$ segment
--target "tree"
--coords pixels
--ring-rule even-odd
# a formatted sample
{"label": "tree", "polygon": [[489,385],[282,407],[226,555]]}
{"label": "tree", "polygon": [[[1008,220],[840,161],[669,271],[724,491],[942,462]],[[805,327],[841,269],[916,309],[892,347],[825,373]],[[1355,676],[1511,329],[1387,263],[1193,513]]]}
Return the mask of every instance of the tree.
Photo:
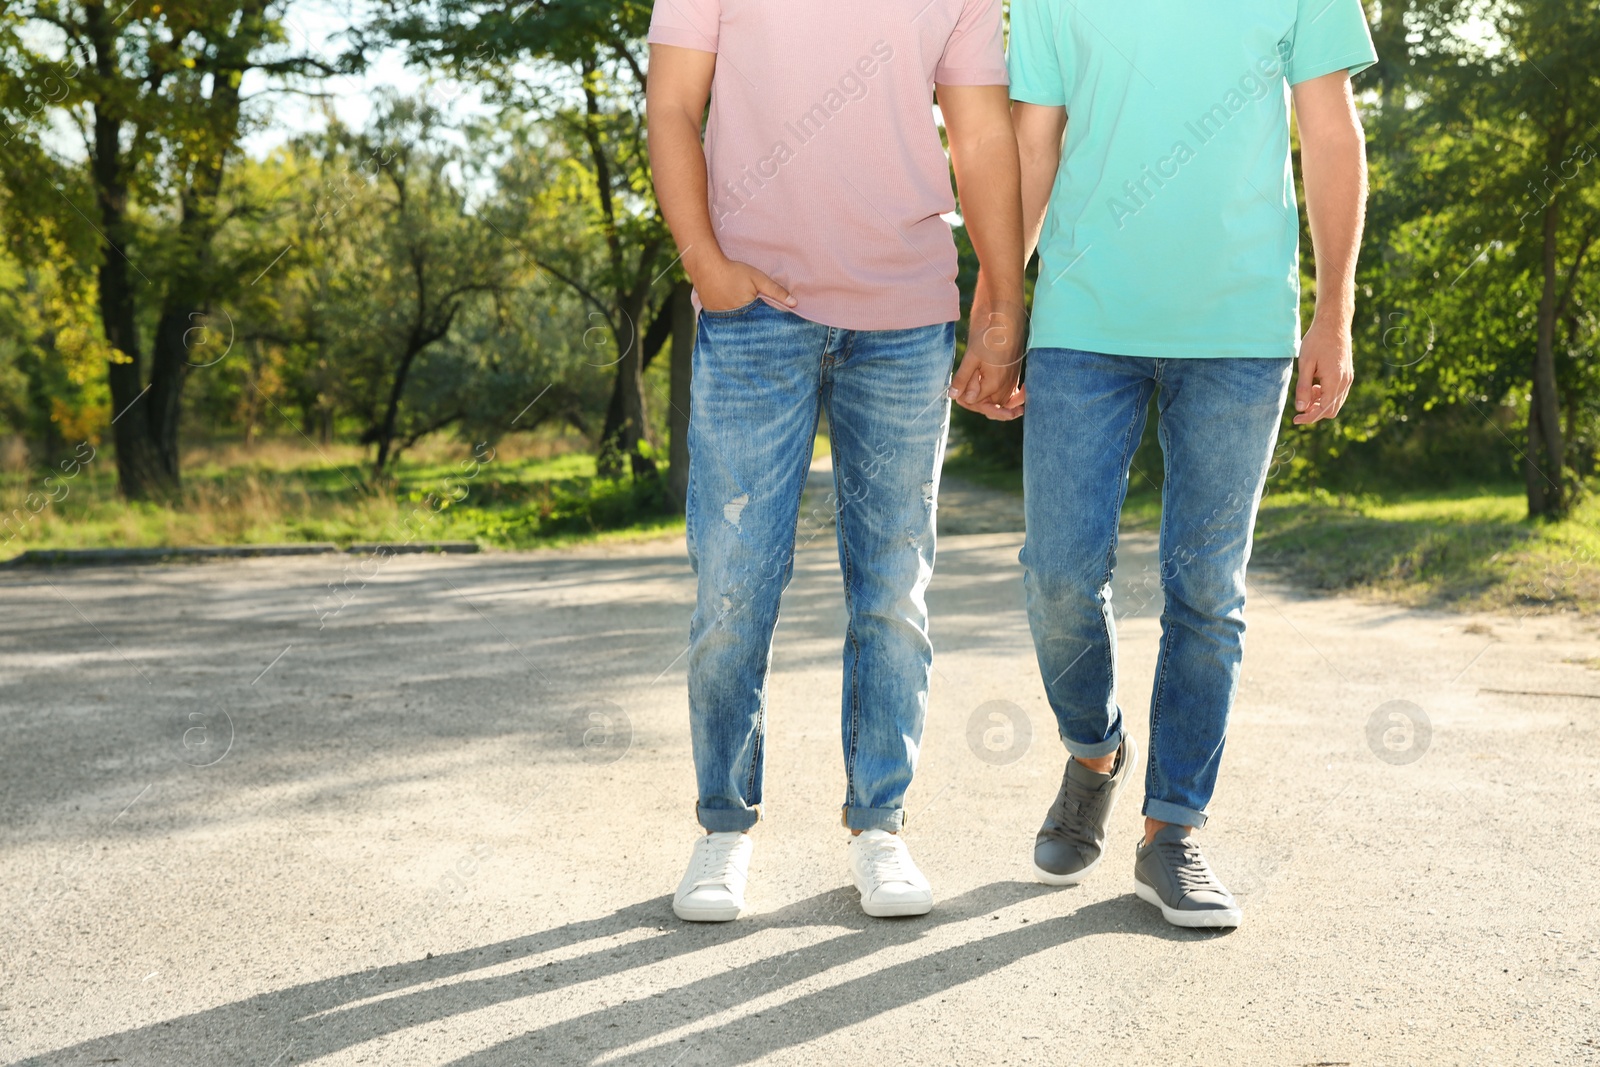
{"label": "tree", "polygon": [[502,293],[507,285],[508,249],[468,209],[466,194],[450,176],[461,160],[435,137],[437,114],[428,103],[390,97],[382,102],[368,133],[353,137],[334,122],[328,134],[339,146],[326,154],[324,165],[336,171],[325,184],[348,190],[331,225],[352,227],[357,240],[345,244],[346,255],[336,285],[350,295],[340,306],[358,313],[336,341],[336,360],[369,386],[362,443],[375,445],[374,477],[382,477],[396,449],[459,420],[461,412],[448,411],[409,431],[405,439],[397,441],[408,383],[420,357],[447,337],[463,310],[476,300]]}
{"label": "tree", "polygon": [[591,324],[577,294],[528,261],[518,246],[528,244],[599,254],[597,237],[562,205],[561,189],[572,166],[563,151],[548,151],[541,128],[509,115],[446,133],[426,99],[382,99],[368,128],[357,134],[330,117],[325,133],[298,138],[265,161],[249,161],[235,170],[236,180],[251,184],[253,201],[270,205],[255,222],[257,243],[290,250],[261,283],[234,294],[224,306],[244,353],[209,379],[204,404],[211,411],[237,410],[246,419],[261,406],[298,409],[308,437],[329,437],[336,421],[375,447],[375,476],[384,477],[400,454],[427,435],[452,428],[477,443],[556,421],[593,435],[599,427],[611,376],[582,341]]}
{"label": "tree", "polygon": [[[1592,398],[1594,375],[1580,371],[1578,354],[1594,347],[1594,318],[1584,310],[1585,271],[1592,272],[1600,226],[1596,176],[1600,169],[1600,74],[1592,60],[1600,51],[1600,9],[1581,0],[1541,0],[1537,3],[1496,2],[1470,13],[1461,4],[1418,4],[1409,16],[1413,55],[1422,61],[1386,99],[1381,135],[1402,140],[1406,153],[1387,152],[1389,173],[1375,181],[1374,216],[1385,244],[1377,285],[1407,304],[1407,329],[1427,328],[1447,354],[1399,377],[1425,403],[1510,399],[1526,410],[1525,446],[1520,453],[1530,516],[1560,517],[1568,512],[1574,491],[1567,446]],[[1473,12],[1493,28],[1492,33],[1463,33],[1463,19]]]}
{"label": "tree", "polygon": [[[503,104],[536,113],[569,144],[573,160],[584,163],[572,171],[573,194],[567,209],[582,214],[602,239],[603,253],[596,262],[585,249],[524,248],[539,266],[583,298],[608,336],[616,375],[601,441],[601,472],[617,473],[625,456],[635,476],[652,472],[643,386],[643,371],[671,334],[671,286],[659,284],[672,273],[671,240],[653,200],[644,141],[644,40],[651,12],[648,3],[565,0],[512,5],[486,0],[430,0],[421,4],[384,0],[381,15],[368,30],[368,42],[393,41],[407,48],[415,64],[481,81]],[[527,65],[541,77],[527,78]]]}
{"label": "tree", "polygon": [[[184,383],[191,368],[190,347],[230,276],[214,259],[215,240],[229,218],[218,210],[218,198],[247,120],[243,78],[253,70],[272,75],[312,75],[331,72],[323,59],[288,53],[279,20],[285,0],[188,0],[108,6],[100,0],[23,0],[0,14],[0,112],[9,146],[1,176],[10,189],[32,191],[14,202],[45,203],[32,162],[49,159],[72,174],[50,211],[66,220],[74,213],[101,238],[95,284],[102,331],[114,354],[107,363],[119,484],[126,497],[171,496],[180,485],[178,436]],[[78,142],[62,147],[53,132],[64,127],[76,131]]]}

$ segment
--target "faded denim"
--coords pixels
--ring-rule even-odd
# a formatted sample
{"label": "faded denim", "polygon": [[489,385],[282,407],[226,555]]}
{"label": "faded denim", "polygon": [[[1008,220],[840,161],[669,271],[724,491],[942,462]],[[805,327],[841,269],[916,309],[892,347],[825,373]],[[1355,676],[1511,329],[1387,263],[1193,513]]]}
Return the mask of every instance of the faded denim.
{"label": "faded denim", "polygon": [[1022,553],[1029,619],[1043,680],[1063,741],[1071,754],[1091,759],[1117,750],[1125,725],[1116,697],[1116,630],[1111,591],[1120,514],[1152,394],[1157,401],[1164,466],[1159,574],[1145,584],[1147,599],[1162,598],[1161,646],[1152,696],[1144,814],[1165,822],[1201,827],[1214,790],[1242,660],[1247,566],[1256,516],[1277,437],[1293,361],[1280,358],[1140,358],[1041,347],[1029,353],[1024,478],[1027,534]]}
{"label": "faded denim", "polygon": [[[935,504],[949,418],[948,387],[953,359],[954,324],[885,331],[853,331],[823,326],[758,300],[739,309],[701,313],[694,357],[687,537],[699,584],[688,653],[690,716],[699,795],[698,818],[708,831],[747,830],[760,817],[771,648],[782,594],[792,575],[799,509],[820,412],[828,415],[834,469],[837,539],[849,622],[843,652],[842,743],[845,774],[843,821],[852,829],[898,830],[904,823],[903,799],[915,769],[926,708],[932,654],[924,594],[934,565]],[[807,517],[807,541],[825,527],[825,519]]]}

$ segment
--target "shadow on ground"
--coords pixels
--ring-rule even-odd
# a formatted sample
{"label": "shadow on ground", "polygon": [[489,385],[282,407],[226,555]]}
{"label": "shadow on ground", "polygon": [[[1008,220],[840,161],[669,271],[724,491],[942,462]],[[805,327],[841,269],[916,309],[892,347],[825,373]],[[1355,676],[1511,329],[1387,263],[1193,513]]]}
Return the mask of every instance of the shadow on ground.
{"label": "shadow on ground", "polygon": [[[857,978],[785,999],[783,991],[829,970],[928,938],[944,926],[979,917],[1054,890],[1027,882],[994,882],[942,903],[929,916],[896,920],[870,919],[860,912],[854,891],[841,888],[729,924],[685,924],[672,917],[669,896],[643,900],[606,916],[483,946],[291,987],[88,1041],[21,1061],[15,1067],[96,1063],[235,1063],[263,1061],[263,1053],[282,1048],[286,1062],[305,1062],[407,1030],[512,1001],[539,996],[781,929],[818,928],[832,933],[814,944],[703,977],[661,994],[608,1006],[515,1034],[449,1063],[477,1067],[545,1062],[659,1064],[663,1056],[658,1039],[677,1030],[694,1029],[682,1042],[716,1044],[722,1062],[747,1063],[954,988],[1071,941],[1112,933],[1141,933],[1171,941],[1192,941],[1219,935],[1173,929],[1129,895],[1089,903],[1069,913],[932,950]],[[785,1021],[775,1026],[758,1012],[694,1030],[702,1022],[777,994]],[[656,934],[618,948],[614,937],[646,931]],[[562,958],[540,964],[539,957],[555,953]]]}

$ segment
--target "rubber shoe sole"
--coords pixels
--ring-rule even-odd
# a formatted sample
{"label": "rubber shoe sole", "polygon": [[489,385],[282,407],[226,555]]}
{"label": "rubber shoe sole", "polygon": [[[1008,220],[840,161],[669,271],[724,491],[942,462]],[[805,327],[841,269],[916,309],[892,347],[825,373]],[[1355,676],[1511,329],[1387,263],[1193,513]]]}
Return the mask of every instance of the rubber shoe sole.
{"label": "rubber shoe sole", "polygon": [[737,905],[715,906],[697,906],[690,902],[673,901],[673,911],[678,918],[692,922],[726,922],[734,920],[741,914],[741,909]]}
{"label": "rubber shoe sole", "polygon": [[[1043,884],[1054,886],[1065,886],[1078,884],[1087,878],[1100,864],[1105,858],[1106,850],[1102,847],[1101,854],[1087,866],[1078,871],[1063,875],[1051,873],[1033,863],[1032,867],[1036,880]],[[1136,739],[1130,736],[1128,740],[1129,756],[1129,765],[1126,770],[1128,778],[1137,772],[1140,753]],[[1126,785],[1126,776],[1122,785],[1113,795],[1107,810],[1106,820],[1108,825],[1113,817],[1122,792]]]}
{"label": "rubber shoe sole", "polygon": [[1236,928],[1242,924],[1242,910],[1237,908],[1188,911],[1170,908],[1162,901],[1154,888],[1136,879],[1134,885],[1135,894],[1141,899],[1159,908],[1166,921],[1173,925],[1188,928]]}
{"label": "rubber shoe sole", "polygon": [[861,905],[864,913],[871,917],[885,918],[918,916],[927,914],[932,910],[933,902],[931,898],[921,901],[907,901],[891,903],[870,903],[863,899]]}
{"label": "rubber shoe sole", "polygon": [[1088,865],[1078,871],[1063,875],[1059,875],[1048,872],[1036,864],[1032,865],[1035,878],[1042,884],[1054,886],[1066,886],[1078,884],[1086,879],[1099,865],[1106,857],[1103,849],[1101,855]]}

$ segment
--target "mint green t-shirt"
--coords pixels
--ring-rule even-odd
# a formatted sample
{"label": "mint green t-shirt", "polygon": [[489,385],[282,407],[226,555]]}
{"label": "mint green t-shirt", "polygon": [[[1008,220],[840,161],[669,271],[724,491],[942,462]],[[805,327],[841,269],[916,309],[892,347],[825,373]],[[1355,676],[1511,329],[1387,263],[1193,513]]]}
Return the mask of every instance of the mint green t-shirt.
{"label": "mint green t-shirt", "polygon": [[1009,64],[1013,100],[1067,108],[1065,145],[1042,233],[1029,348],[1071,348],[1107,354],[1158,357],[1291,357],[1300,347],[1298,215],[1290,157],[1290,85],[1340,70],[1359,72],[1377,60],[1359,0],[1012,0]]}

